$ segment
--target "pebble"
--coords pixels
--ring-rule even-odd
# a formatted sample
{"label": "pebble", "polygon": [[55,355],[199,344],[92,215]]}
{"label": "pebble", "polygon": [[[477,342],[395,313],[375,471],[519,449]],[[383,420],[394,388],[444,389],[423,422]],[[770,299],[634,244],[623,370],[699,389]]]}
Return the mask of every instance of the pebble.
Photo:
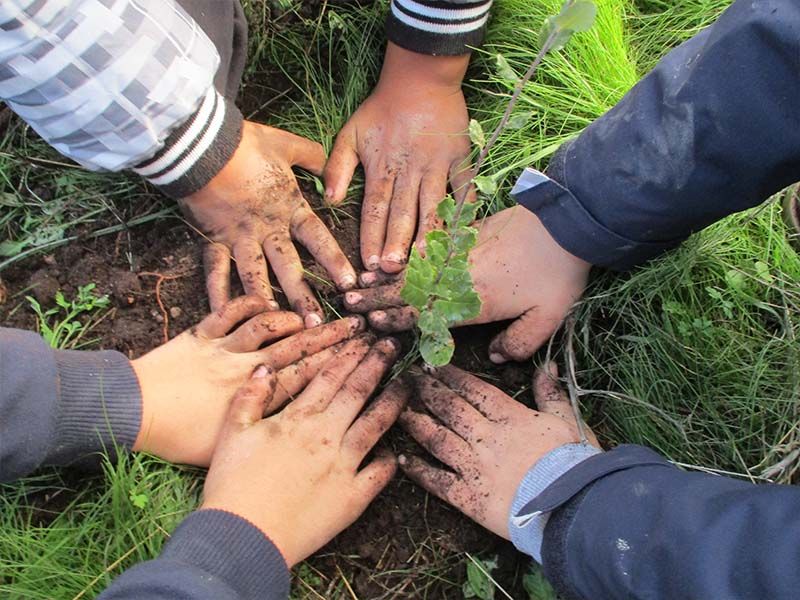
{"label": "pebble", "polygon": [[181,316],[182,314],[182,310],[179,306],[174,306],[169,309],[170,316],[173,318],[177,318]]}

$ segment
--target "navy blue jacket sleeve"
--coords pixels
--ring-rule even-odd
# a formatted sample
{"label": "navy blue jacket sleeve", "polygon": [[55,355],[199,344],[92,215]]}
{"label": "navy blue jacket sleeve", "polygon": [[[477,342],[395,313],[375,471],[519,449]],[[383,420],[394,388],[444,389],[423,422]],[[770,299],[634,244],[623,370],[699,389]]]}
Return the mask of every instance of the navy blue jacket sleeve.
{"label": "navy blue jacket sleeve", "polygon": [[679,244],[684,238],[729,214],[757,205],[800,177],[800,2],[784,0],[737,0],[713,25],[672,51],[613,108],[587,128],[580,136],[560,149],[548,167],[551,185],[536,187],[516,195],[517,201],[536,213],[556,241],[569,252],[593,264],[616,269],[627,269]]}
{"label": "navy blue jacket sleeve", "polygon": [[192,514],[181,523],[165,546],[159,558],[135,566],[119,576],[97,600],[285,600],[289,596],[290,578],[289,571],[280,552],[263,533],[247,521],[233,514],[217,510],[201,510]]}
{"label": "navy blue jacket sleeve", "polygon": [[565,474],[536,500],[544,508],[555,508],[544,531],[543,556],[544,571],[564,598],[588,600],[595,599],[641,598],[651,600],[685,598],[734,600],[764,598],[775,600],[796,598],[800,585],[800,489],[792,486],[756,485],[741,480],[679,470],[653,452],[638,446],[622,446],[612,451],[591,457]]}

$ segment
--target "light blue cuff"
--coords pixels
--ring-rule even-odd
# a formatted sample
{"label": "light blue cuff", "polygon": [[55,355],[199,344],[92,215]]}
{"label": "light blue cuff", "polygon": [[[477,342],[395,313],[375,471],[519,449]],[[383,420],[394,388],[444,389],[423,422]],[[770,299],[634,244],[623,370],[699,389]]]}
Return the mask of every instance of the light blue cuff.
{"label": "light blue cuff", "polygon": [[511,191],[512,196],[525,192],[544,183],[553,181],[543,173],[528,166],[520,175]]}
{"label": "light blue cuff", "polygon": [[603,451],[597,448],[583,443],[574,443],[561,446],[553,450],[540,459],[527,473],[519,485],[512,504],[509,516],[509,528],[511,540],[517,549],[533,557],[537,562],[541,563],[541,551],[545,527],[549,518],[549,513],[518,514],[522,508],[573,467],[579,463]]}

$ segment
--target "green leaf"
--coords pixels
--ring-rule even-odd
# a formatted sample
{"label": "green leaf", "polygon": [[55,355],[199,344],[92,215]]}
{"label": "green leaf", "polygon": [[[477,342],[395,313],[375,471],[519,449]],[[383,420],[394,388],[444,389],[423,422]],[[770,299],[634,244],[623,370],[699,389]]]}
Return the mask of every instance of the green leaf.
{"label": "green leaf", "polygon": [[565,2],[559,14],[546,19],[539,36],[539,42],[542,48],[553,35],[550,50],[558,50],[564,47],[574,33],[588,30],[593,25],[597,10],[593,2],[585,0],[579,0],[574,2]]}
{"label": "green leaf", "polygon": [[131,502],[136,508],[140,509],[144,509],[147,505],[149,500],[146,494],[135,494],[131,492],[129,497]]}
{"label": "green leaf", "polygon": [[494,177],[490,176],[480,175],[474,178],[474,182],[479,192],[485,195],[490,196],[496,192],[497,188],[497,183]]}
{"label": "green leaf", "polygon": [[18,195],[8,192],[0,193],[0,206],[9,207],[18,207],[23,205],[22,201]]}
{"label": "green leaf", "polygon": [[314,184],[315,186],[315,190],[319,195],[324,197],[325,195],[325,189],[324,185],[322,181],[319,177],[313,177]]}
{"label": "green leaf", "polygon": [[28,244],[26,240],[18,241],[10,240],[6,240],[0,243],[0,256],[15,256],[21,252]]}
{"label": "green leaf", "polygon": [[491,560],[481,561],[477,559],[473,559],[467,565],[467,579],[464,584],[462,589],[465,598],[477,598],[480,600],[493,600],[495,597],[495,585],[488,576],[496,568],[497,564],[496,560]]}
{"label": "green leaf", "polygon": [[756,261],[754,265],[755,266],[756,276],[768,284],[772,283],[774,281],[774,277],[771,274],[769,268],[767,264],[761,261]]}
{"label": "green leaf", "polygon": [[512,81],[516,81],[519,77],[517,75],[503,55],[498,53],[496,56],[496,62],[498,70],[498,74],[504,79]]}
{"label": "green leaf", "polygon": [[534,114],[532,111],[527,111],[513,115],[512,115],[507,124],[508,128],[516,130],[523,128],[532,118]]}
{"label": "green leaf", "polygon": [[[413,248],[410,255],[406,273],[406,280],[403,288],[401,291],[401,297],[405,302],[421,311],[424,310],[427,305],[433,285],[437,275],[437,271],[430,261],[423,258],[417,249]],[[430,236],[432,232],[427,235]]]}
{"label": "green leaf", "polygon": [[532,567],[529,573],[523,576],[522,585],[528,596],[529,600],[556,600],[556,595],[552,587],[542,573],[540,569]]}
{"label": "green leaf", "polygon": [[471,119],[469,123],[469,136],[472,143],[479,148],[483,149],[486,143],[486,140],[484,132],[480,122],[475,119]]}
{"label": "green leaf", "polygon": [[418,325],[421,334],[420,343],[420,353],[427,364],[434,366],[443,366],[449,363],[454,351],[454,343],[446,322],[442,316],[431,311],[426,311],[419,316]]}
{"label": "green leaf", "polygon": [[437,216],[442,219],[446,226],[450,227],[456,211],[456,202],[452,196],[448,195],[441,201],[437,207]]}

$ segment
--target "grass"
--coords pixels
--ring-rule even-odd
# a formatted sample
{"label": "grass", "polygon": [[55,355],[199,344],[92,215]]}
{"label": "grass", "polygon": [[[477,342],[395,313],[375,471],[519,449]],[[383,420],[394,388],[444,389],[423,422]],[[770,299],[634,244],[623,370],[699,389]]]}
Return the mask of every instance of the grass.
{"label": "grass", "polygon": [[[798,461],[789,462],[784,470],[770,469],[798,448],[798,334],[800,259],[790,247],[775,202],[725,220],[694,237],[681,248],[624,277],[599,273],[578,309],[575,333],[579,383],[587,389],[616,391],[585,395],[583,401],[590,421],[610,443],[633,442],[651,445],[677,462],[757,477],[767,474],[780,481],[793,481]],[[52,471],[3,488],[0,498],[0,596],[11,598],[92,598],[126,567],[157,555],[166,533],[196,504],[200,485],[196,472],[141,455],[105,461],[102,475],[85,480],[67,479]],[[575,36],[566,50],[547,58],[538,76],[525,88],[517,113],[529,116],[522,128],[504,132],[484,171],[499,176],[501,185],[488,206],[494,212],[510,203],[508,192],[519,169],[532,163],[543,167],[558,146],[612,106],[666,51],[706,25],[729,3],[722,0],[600,0],[598,20],[592,31]],[[337,130],[373,86],[380,69],[384,4],[359,9],[324,3],[325,10],[313,14],[296,3],[245,2],[251,26],[250,60],[246,77],[246,114],[318,140],[329,150]],[[150,219],[169,206],[142,184],[127,176],[100,176],[68,167],[21,123],[13,122],[0,141],[0,239],[20,243],[44,230],[49,245],[139,219]],[[471,111],[489,132],[504,108],[512,87],[496,73],[495,55],[501,52],[519,74],[531,60],[541,20],[557,8],[560,0],[497,0],[487,42],[474,58],[466,88]],[[351,557],[338,555],[339,573],[321,573],[312,561],[296,569],[293,598],[350,598]],[[453,560],[466,565],[469,559],[421,542],[432,557],[425,567],[408,566],[415,597],[434,597],[434,589],[459,595],[462,582],[449,580]],[[358,182],[349,195],[356,202],[362,191]],[[390,582],[392,573],[374,573],[377,580]],[[19,252],[33,251],[40,240],[25,245]]]}

